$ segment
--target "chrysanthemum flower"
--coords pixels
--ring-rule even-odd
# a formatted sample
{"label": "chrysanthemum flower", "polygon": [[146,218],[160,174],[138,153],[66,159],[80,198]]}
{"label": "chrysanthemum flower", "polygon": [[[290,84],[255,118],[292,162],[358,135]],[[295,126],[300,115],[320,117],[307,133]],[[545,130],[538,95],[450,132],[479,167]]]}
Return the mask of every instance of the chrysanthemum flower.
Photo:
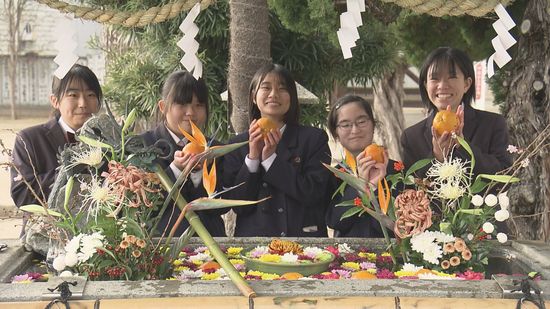
{"label": "chrysanthemum flower", "polygon": [[441,162],[435,159],[431,167],[428,171],[426,175],[431,178],[432,178],[435,183],[443,181],[448,182],[453,182],[460,181],[466,177],[466,167],[468,162],[463,162],[460,158],[456,158],[452,160],[446,160]]}
{"label": "chrysanthemum flower", "polygon": [[449,260],[443,260],[440,265],[441,265],[442,269],[446,270],[447,269],[450,267],[450,263]]}
{"label": "chrysanthemum flower", "polygon": [[459,257],[457,256],[453,256],[449,261],[451,266],[457,266],[459,265],[461,261]]}

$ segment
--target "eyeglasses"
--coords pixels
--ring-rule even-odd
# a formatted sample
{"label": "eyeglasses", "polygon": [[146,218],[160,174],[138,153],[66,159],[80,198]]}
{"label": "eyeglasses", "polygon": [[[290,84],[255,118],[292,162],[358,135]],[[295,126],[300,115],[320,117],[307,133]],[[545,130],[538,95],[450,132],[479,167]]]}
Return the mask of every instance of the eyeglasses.
{"label": "eyeglasses", "polygon": [[351,131],[354,125],[358,128],[361,129],[366,128],[370,122],[371,122],[369,118],[365,116],[366,117],[361,117],[356,120],[352,122],[348,121],[344,121],[338,124],[337,127],[341,129],[343,131],[347,132]]}

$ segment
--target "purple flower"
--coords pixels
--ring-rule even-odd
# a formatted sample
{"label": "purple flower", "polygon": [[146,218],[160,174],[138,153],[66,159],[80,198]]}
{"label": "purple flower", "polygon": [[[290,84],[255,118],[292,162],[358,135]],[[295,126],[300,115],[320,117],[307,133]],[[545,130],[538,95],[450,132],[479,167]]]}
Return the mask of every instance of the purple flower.
{"label": "purple flower", "polygon": [[393,272],[385,268],[381,269],[379,269],[376,274],[377,278],[382,279],[395,279],[397,278]]}
{"label": "purple flower", "polygon": [[364,270],[369,269],[375,269],[376,267],[375,263],[369,262],[362,262],[358,265],[360,265],[360,268]]}
{"label": "purple flower", "polygon": [[350,278],[351,274],[351,271],[346,270],[342,269],[336,269],[332,270],[333,275],[334,274],[338,274],[341,277],[346,278]]}

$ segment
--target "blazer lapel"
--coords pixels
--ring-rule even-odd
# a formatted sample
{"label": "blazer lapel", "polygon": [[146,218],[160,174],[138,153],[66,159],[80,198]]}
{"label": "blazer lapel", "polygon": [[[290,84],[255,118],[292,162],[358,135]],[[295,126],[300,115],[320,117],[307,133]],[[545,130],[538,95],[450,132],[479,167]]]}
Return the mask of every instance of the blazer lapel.
{"label": "blazer lapel", "polygon": [[468,105],[465,105],[464,112],[464,119],[463,134],[464,138],[468,141],[472,140],[475,133],[479,124],[477,120],[476,119],[476,110],[472,107]]}
{"label": "blazer lapel", "polygon": [[291,125],[287,124],[287,126],[283,134],[282,138],[277,147],[277,155],[280,156],[282,160],[288,161],[292,155],[290,150],[297,147],[298,141],[298,125]]}
{"label": "blazer lapel", "polygon": [[46,134],[46,138],[52,147],[53,149],[57,151],[60,147],[63,147],[66,142],[65,136],[63,131],[58,123],[58,119],[57,118],[53,118],[45,124],[46,130],[47,128]]}

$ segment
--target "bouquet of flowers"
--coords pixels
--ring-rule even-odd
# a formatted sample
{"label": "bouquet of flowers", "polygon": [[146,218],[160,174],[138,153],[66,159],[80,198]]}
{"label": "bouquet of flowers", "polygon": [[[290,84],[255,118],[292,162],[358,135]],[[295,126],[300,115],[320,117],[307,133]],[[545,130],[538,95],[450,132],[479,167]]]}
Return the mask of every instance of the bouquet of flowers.
{"label": "bouquet of flowers", "polygon": [[[253,204],[258,201],[225,200],[216,198],[221,192],[215,192],[216,184],[215,163],[209,171],[207,162],[243,145],[243,143],[221,146],[208,147],[204,136],[194,124],[192,134],[185,133],[191,143],[200,143],[204,150],[203,184],[209,196],[187,203],[178,193],[179,187],[186,179],[191,170],[184,170],[174,184],[155,161],[158,156],[165,155],[155,146],[145,147],[141,138],[130,131],[136,115],[132,110],[121,127],[111,115],[102,115],[92,118],[85,123],[78,136],[79,143],[68,145],[60,155],[60,166],[57,178],[47,203],[24,206],[20,208],[33,214],[35,233],[30,232],[27,241],[38,251],[47,251],[47,260],[56,271],[84,275],[90,279],[111,280],[119,279],[132,280],[167,278],[172,273],[171,264],[191,236],[195,233],[199,235],[231,278],[242,282],[237,284],[243,291],[249,289],[199,220],[195,210],[231,207]],[[157,225],[163,213],[173,199],[183,212],[176,225],[185,217],[190,223],[190,228],[173,245],[171,241],[173,233],[158,235]]]}
{"label": "bouquet of flowers", "polygon": [[[491,243],[487,241],[494,236],[501,242],[507,242],[507,235],[501,232],[497,233],[495,225],[509,218],[508,206],[509,202],[505,192],[494,194],[496,183],[508,184],[519,181],[518,178],[506,175],[492,175],[482,174],[472,177],[475,160],[471,149],[464,139],[457,137],[460,144],[470,155],[470,161],[450,156],[442,162],[426,159],[416,162],[407,171],[403,169],[396,174],[387,176],[382,182],[390,182],[392,190],[401,190],[396,197],[391,196],[386,188],[379,183],[378,188],[378,196],[355,174],[353,157],[347,156],[343,166],[347,167],[340,170],[327,166],[335,175],[343,180],[345,185],[350,185],[360,192],[361,198],[341,203],[342,206],[356,205],[341,216],[343,218],[354,215],[370,214],[381,223],[389,249],[397,266],[397,256],[401,257],[402,263],[452,274],[468,272],[484,272]],[[414,178],[415,172],[430,165],[425,179]],[[394,232],[397,242],[391,242],[387,230]]]}

